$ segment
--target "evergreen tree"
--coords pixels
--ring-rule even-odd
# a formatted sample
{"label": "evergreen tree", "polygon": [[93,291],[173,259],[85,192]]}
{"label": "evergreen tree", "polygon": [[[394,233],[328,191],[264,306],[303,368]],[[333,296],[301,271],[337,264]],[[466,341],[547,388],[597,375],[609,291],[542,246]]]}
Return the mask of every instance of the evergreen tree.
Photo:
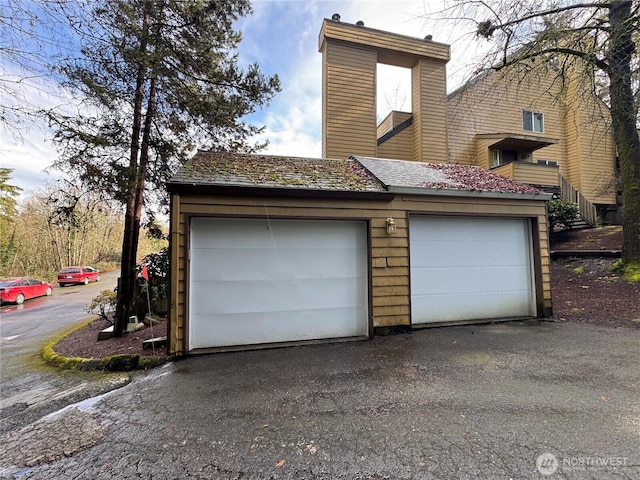
{"label": "evergreen tree", "polygon": [[164,191],[164,183],[179,164],[197,148],[252,152],[263,148],[265,144],[251,144],[251,138],[263,129],[244,123],[241,119],[267,103],[281,89],[277,76],[266,77],[255,63],[242,70],[238,65],[237,46],[243,36],[233,29],[233,22],[253,11],[248,0],[113,0],[108,2],[98,2],[89,17],[81,20],[92,29],[86,32],[80,58],[67,61],[60,68],[68,86],[83,99],[82,109],[75,115],[50,114],[50,121],[56,131],[54,139],[59,147],[60,155],[54,166],[80,181],[88,189],[102,192],[126,205],[121,271],[114,333],[121,336],[126,326],[134,290],[136,257],[143,206],[150,221],[155,218],[151,208],[156,204],[154,196]]}

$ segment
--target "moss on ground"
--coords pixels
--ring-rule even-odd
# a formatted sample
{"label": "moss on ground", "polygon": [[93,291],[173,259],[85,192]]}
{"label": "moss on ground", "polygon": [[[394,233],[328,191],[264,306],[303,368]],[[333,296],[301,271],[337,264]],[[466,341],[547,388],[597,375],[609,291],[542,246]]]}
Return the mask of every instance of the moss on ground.
{"label": "moss on ground", "polygon": [[116,371],[127,371],[153,368],[164,363],[165,359],[160,357],[125,354],[111,356],[100,359],[76,357],[68,357],[57,354],[54,349],[59,342],[76,331],[86,326],[95,320],[94,317],[60,334],[55,336],[44,345],[41,351],[41,358],[49,365],[57,368],[71,370],[99,370],[115,372]]}

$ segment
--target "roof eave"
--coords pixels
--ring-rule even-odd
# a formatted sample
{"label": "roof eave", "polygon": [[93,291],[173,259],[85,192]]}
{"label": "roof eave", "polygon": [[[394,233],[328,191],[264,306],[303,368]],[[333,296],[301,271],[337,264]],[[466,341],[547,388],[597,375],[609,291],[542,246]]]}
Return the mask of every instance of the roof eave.
{"label": "roof eave", "polygon": [[287,188],[271,186],[261,186],[218,184],[202,184],[175,182],[166,183],[167,191],[171,194],[206,195],[233,196],[247,196],[254,197],[258,196],[271,197],[303,198],[379,200],[391,201],[395,195],[387,190],[382,191],[366,190],[350,190],[307,188]]}

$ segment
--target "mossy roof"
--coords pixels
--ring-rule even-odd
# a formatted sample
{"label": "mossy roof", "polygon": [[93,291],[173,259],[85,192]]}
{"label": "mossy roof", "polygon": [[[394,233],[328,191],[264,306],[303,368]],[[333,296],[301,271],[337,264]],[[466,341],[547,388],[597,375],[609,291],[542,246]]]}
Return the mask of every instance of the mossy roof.
{"label": "mossy roof", "polygon": [[347,159],[306,158],[257,154],[248,154],[200,151],[180,168],[170,180],[169,185],[179,185],[235,187],[247,187],[344,192],[384,192],[407,188],[417,194],[432,194],[445,191],[474,192],[493,194],[520,194],[537,196],[543,192],[536,188],[490,172],[476,166],[445,164],[354,156]]}
{"label": "mossy roof", "polygon": [[221,152],[210,152],[200,151],[180,168],[178,172],[169,180],[169,184],[190,184],[196,186],[223,186],[256,187],[362,192],[385,192],[385,187],[367,169],[353,159],[328,159],[306,158],[257,154],[245,154]]}

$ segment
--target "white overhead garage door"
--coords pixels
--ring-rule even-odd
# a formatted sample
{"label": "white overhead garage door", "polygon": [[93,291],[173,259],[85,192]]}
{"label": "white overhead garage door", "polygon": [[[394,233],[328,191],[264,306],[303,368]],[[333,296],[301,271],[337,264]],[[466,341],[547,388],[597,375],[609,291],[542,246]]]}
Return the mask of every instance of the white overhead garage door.
{"label": "white overhead garage door", "polygon": [[413,324],[527,316],[535,316],[535,299],[533,283],[531,237],[529,222],[525,219],[510,219],[490,217],[477,218],[464,217],[412,216],[410,220],[411,310]]}
{"label": "white overhead garage door", "polygon": [[188,327],[189,349],[360,336],[368,335],[367,235],[365,222],[308,220],[204,218],[194,217],[191,221],[189,283],[189,320]]}

